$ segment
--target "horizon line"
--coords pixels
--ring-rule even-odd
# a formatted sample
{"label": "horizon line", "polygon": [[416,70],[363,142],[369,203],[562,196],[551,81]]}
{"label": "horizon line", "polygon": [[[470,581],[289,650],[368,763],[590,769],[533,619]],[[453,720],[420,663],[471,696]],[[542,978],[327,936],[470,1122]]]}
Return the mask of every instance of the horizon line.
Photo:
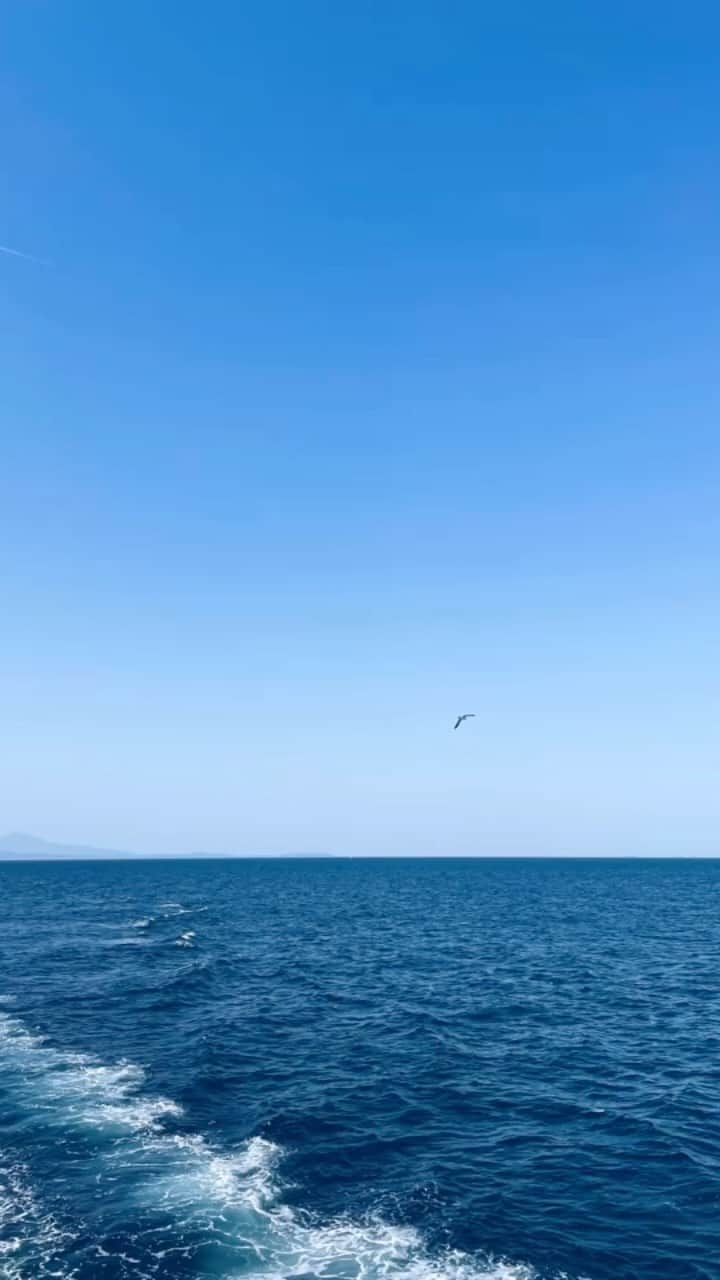
{"label": "horizon line", "polygon": [[26,854],[0,851],[0,863],[54,863],[71,862],[94,863],[200,861],[381,861],[581,861],[720,861],[720,852],[708,854],[571,854],[564,853],[548,854],[491,854],[487,853],[469,854],[381,854],[317,853],[244,854],[208,853],[137,854],[129,853],[93,854]]}

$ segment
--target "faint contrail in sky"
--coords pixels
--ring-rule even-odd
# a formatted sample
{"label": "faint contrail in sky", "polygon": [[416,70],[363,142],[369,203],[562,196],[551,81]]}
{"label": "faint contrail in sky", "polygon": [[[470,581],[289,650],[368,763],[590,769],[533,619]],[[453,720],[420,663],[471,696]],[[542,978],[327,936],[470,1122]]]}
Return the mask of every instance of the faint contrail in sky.
{"label": "faint contrail in sky", "polygon": [[13,256],[44,265],[46,265],[45,260],[39,258],[35,256],[4,245],[0,245],[0,252]]}

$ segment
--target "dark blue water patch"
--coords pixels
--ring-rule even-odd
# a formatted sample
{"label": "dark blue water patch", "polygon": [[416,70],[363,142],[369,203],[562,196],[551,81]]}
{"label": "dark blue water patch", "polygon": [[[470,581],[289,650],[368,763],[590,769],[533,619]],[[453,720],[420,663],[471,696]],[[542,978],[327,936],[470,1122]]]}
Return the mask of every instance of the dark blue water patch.
{"label": "dark blue water patch", "polygon": [[719,862],[377,860],[0,864],[5,913],[0,946],[0,1272],[10,1280],[111,1280],[242,1275],[494,1280],[716,1280],[720,1275],[720,866]]}

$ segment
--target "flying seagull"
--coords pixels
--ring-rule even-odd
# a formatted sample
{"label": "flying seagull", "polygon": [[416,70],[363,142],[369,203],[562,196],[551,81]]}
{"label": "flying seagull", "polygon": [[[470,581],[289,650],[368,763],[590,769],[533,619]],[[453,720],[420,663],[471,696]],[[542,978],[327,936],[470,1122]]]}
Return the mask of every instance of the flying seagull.
{"label": "flying seagull", "polygon": [[458,717],[453,727],[456,731],[462,723],[469,718],[475,718],[475,713],[466,713],[458,716]]}

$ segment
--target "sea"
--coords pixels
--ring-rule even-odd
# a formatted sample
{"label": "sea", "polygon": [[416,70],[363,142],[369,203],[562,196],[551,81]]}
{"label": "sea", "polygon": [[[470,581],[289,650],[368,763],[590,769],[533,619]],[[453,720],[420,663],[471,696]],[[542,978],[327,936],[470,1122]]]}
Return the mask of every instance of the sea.
{"label": "sea", "polygon": [[0,863],[0,1275],[7,1280],[196,1280],[204,1277],[321,1280],[717,1280],[720,1276],[720,861],[633,860],[307,859]]}

